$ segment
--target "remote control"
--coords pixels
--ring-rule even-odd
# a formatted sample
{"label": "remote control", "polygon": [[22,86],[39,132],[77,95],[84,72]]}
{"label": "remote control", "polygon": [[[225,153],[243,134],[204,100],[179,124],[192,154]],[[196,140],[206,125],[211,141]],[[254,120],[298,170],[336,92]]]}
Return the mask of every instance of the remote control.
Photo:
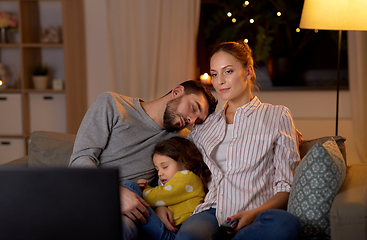
{"label": "remote control", "polygon": [[233,231],[234,227],[235,229],[238,223],[237,219],[236,221],[226,221],[223,223],[222,224],[220,227],[225,230],[231,232],[229,231]]}

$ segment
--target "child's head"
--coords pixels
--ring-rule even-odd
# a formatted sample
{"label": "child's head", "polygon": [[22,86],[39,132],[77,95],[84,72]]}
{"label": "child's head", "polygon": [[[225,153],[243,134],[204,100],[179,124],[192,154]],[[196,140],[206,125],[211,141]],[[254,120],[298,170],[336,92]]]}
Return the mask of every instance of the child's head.
{"label": "child's head", "polygon": [[197,175],[202,179],[205,186],[208,182],[208,178],[210,177],[210,172],[209,170],[203,161],[202,156],[200,152],[197,148],[194,143],[187,139],[180,137],[173,137],[169,139],[164,141],[156,146],[153,153],[153,159],[154,165],[158,172],[158,175],[163,184],[172,178],[176,172],[183,170],[189,170],[193,172]]}
{"label": "child's head", "polygon": [[154,154],[153,157],[153,162],[156,170],[157,170],[160,181],[164,184],[168,181],[179,171],[184,170],[180,164],[169,156],[158,154]]}

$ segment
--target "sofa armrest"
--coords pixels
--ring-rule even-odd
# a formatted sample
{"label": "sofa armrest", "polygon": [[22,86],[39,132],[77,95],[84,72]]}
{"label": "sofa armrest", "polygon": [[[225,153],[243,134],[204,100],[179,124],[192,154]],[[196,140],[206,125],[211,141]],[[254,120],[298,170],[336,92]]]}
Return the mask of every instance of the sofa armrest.
{"label": "sofa armrest", "polygon": [[331,234],[331,240],[354,239],[367,239],[367,164],[356,164],[348,166],[345,180],[333,202],[330,212]]}
{"label": "sofa armrest", "polygon": [[71,156],[76,135],[74,134],[61,133],[48,131],[33,131],[30,138],[29,149],[28,153],[29,155],[28,162],[28,166],[31,167],[47,166],[54,167],[67,167]]}
{"label": "sofa armrest", "polygon": [[8,165],[15,166],[13,165],[20,166],[28,166],[28,156],[24,156],[24,157],[19,158],[11,161],[2,165],[6,166],[10,166]]}

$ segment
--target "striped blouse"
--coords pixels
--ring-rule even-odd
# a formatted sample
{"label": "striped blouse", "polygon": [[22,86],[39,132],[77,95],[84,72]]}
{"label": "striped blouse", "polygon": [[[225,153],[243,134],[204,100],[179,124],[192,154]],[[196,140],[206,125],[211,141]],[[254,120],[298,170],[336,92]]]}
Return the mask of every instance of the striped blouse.
{"label": "striped blouse", "polygon": [[203,124],[195,126],[192,132],[188,135],[188,139],[192,140],[202,152],[204,160],[212,173],[212,179],[208,187],[209,191],[206,196],[203,203],[196,208],[194,214],[210,208],[217,208],[216,214],[219,224],[223,223],[227,218],[239,212],[256,208],[262,205],[278,192],[290,192],[291,184],[293,180],[293,173],[300,160],[296,131],[289,109],[283,106],[275,106],[263,103],[255,96],[250,102],[237,109],[233,121],[234,126],[232,139],[227,148],[227,166],[226,171],[222,172],[216,163],[210,156],[214,148],[223,141],[226,133],[225,106],[219,111],[209,116]]}

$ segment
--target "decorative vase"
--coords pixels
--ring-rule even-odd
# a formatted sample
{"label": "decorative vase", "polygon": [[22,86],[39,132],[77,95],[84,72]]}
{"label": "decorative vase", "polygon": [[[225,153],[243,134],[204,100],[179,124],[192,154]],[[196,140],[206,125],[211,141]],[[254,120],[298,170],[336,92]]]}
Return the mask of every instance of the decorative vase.
{"label": "decorative vase", "polygon": [[38,90],[42,90],[47,89],[48,77],[49,76],[33,76],[32,79],[33,80],[33,84],[34,88]]}
{"label": "decorative vase", "polygon": [[0,43],[9,43],[8,34],[8,28],[3,28],[5,27],[1,28],[0,29]]}

